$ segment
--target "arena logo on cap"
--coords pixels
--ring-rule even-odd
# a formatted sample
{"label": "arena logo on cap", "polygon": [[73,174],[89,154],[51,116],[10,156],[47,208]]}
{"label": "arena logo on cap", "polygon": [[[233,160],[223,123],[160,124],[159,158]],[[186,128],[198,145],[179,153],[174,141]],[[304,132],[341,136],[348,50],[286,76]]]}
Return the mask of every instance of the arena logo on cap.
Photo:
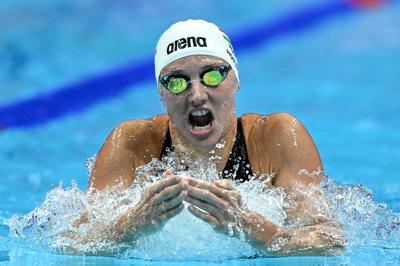
{"label": "arena logo on cap", "polygon": [[167,47],[167,53],[168,55],[180,49],[183,49],[193,47],[198,47],[196,46],[203,47],[207,47],[206,37],[198,37],[190,36],[192,37],[181,38],[170,43]]}

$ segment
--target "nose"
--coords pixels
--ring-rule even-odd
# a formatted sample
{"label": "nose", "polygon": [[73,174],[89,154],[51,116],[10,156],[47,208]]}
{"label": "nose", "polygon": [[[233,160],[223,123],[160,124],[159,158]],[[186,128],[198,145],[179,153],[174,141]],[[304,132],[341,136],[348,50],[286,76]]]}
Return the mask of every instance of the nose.
{"label": "nose", "polygon": [[192,81],[190,91],[189,98],[190,104],[194,107],[199,107],[205,104],[208,96],[205,89],[203,84],[199,81],[195,80],[197,81]]}

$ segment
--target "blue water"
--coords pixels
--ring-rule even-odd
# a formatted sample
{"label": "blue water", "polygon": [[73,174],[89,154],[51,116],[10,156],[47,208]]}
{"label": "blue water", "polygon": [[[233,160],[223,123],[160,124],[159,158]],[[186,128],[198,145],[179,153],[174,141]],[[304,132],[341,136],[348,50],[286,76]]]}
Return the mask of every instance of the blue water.
{"label": "blue water", "polygon": [[[279,39],[238,55],[241,83],[241,89],[237,96],[238,113],[252,112],[265,113],[283,111],[292,113],[304,123],[319,148],[327,173],[341,184],[362,184],[373,192],[375,202],[384,204],[396,213],[400,212],[400,183],[398,176],[400,161],[400,130],[399,101],[400,37],[399,2],[372,9],[367,9],[351,15],[334,18],[314,27]],[[114,4],[109,1],[42,1],[30,4],[25,1],[1,1],[0,6],[0,105],[51,90],[55,87],[152,54],[158,37],[172,22],[190,17],[207,19],[221,26],[228,34],[265,18],[274,18],[286,12],[300,7],[298,1],[218,1],[179,1],[175,4],[166,5],[163,1],[122,1]],[[125,92],[122,96],[101,103],[81,113],[67,116],[33,128],[0,131],[0,196],[0,262],[24,265],[35,264],[87,265],[142,264],[141,260],[124,260],[102,257],[78,257],[57,255],[9,242],[5,221],[14,214],[26,214],[42,203],[47,192],[61,180],[68,186],[72,179],[77,180],[79,187],[85,190],[87,182],[87,171],[84,165],[85,160],[95,154],[111,129],[118,123],[127,119],[147,117],[164,112],[153,81]],[[382,264],[395,265],[400,263],[400,249],[384,245],[354,247],[338,257],[307,257],[265,258],[221,261],[227,265],[277,265]],[[302,1],[301,5],[319,3],[315,1]],[[193,265],[207,263],[192,261]],[[173,265],[177,262],[162,262]]]}

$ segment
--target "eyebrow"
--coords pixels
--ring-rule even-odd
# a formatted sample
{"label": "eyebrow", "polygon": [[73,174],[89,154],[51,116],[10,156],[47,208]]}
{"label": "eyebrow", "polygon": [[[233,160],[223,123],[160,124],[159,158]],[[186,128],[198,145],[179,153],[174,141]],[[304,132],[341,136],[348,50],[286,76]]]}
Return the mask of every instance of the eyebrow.
{"label": "eyebrow", "polygon": [[[227,64],[220,62],[217,61],[213,62],[209,62],[200,67],[200,73],[201,73],[206,70],[209,69],[221,66],[225,66]],[[186,69],[172,69],[172,70],[166,73],[167,74],[163,74],[160,76],[166,76],[181,75],[185,75],[188,73],[184,70]]]}
{"label": "eyebrow", "polygon": [[181,69],[174,69],[170,71],[168,71],[168,72],[161,75],[161,77],[166,76],[180,75],[184,75],[185,73],[185,71]]}
{"label": "eyebrow", "polygon": [[210,62],[212,63],[207,63],[207,64],[201,67],[201,71],[204,71],[208,69],[218,67],[223,65],[223,66],[226,64],[219,62]]}

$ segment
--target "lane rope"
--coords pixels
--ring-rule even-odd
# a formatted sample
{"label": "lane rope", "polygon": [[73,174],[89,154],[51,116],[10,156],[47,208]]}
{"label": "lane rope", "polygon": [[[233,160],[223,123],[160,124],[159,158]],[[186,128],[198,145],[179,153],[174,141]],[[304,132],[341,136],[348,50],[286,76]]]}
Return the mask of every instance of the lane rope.
{"label": "lane rope", "polygon": [[[84,111],[97,103],[120,96],[126,91],[136,89],[138,85],[154,80],[154,73],[153,56],[149,56],[123,66],[118,67],[109,71],[85,78],[79,81],[73,82],[36,95],[30,98],[19,100],[0,106],[0,129],[27,128],[40,125],[58,118]],[[340,1],[330,1],[300,8],[287,13],[272,20],[268,18],[255,24],[236,29],[229,34],[235,46],[235,52],[239,54],[256,48],[288,35],[308,29],[336,16],[349,14],[367,7],[374,7],[389,1],[375,0],[342,0]]]}

